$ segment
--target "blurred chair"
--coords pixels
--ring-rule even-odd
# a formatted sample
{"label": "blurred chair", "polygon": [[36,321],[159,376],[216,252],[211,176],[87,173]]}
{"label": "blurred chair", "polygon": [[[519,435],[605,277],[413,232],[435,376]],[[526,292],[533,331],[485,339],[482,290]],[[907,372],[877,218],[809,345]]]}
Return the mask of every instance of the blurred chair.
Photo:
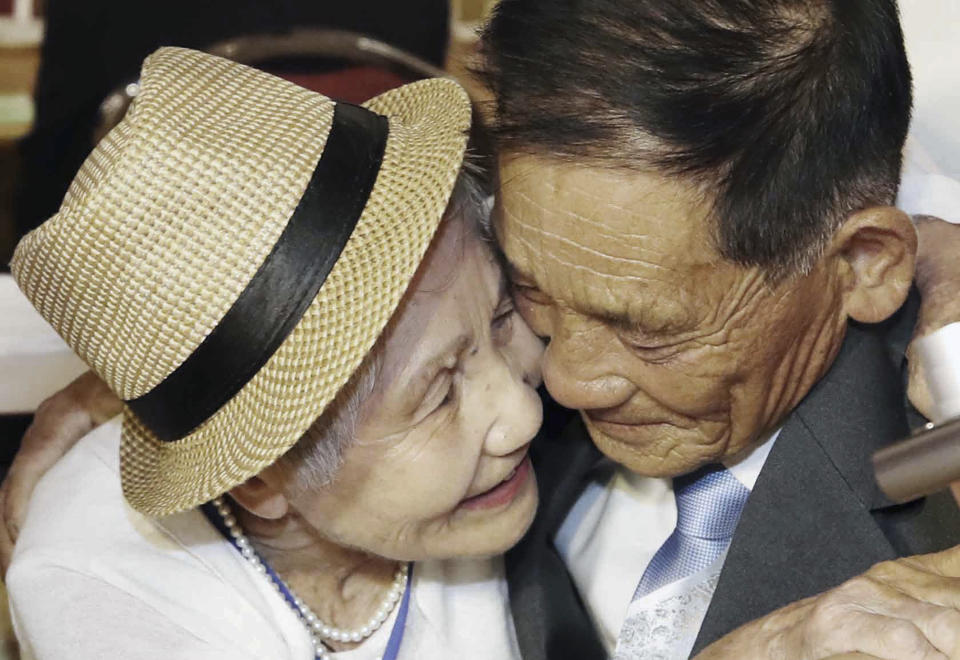
{"label": "blurred chair", "polygon": [[[265,70],[307,88],[339,100],[360,103],[387,90],[415,80],[446,75],[442,69],[419,57],[375,38],[346,30],[318,29],[298,29],[285,34],[265,34],[242,36],[219,42],[205,49],[211,53]],[[93,134],[93,143],[99,141],[122,117],[138,90],[137,80],[131,79],[108,95],[100,105],[98,119]]]}
{"label": "blurred chair", "polygon": [[443,66],[449,34],[450,0],[352,0],[345,2],[306,0],[137,0],[45,0],[46,29],[35,96],[37,116],[32,132],[20,145],[22,168],[15,212],[18,231],[24,233],[56,212],[71,179],[90,150],[102,100],[114,90],[137,77],[143,58],[161,46],[181,46],[203,49],[244,34],[287,34],[300,29],[337,29],[363,34],[411,54],[438,67]]}

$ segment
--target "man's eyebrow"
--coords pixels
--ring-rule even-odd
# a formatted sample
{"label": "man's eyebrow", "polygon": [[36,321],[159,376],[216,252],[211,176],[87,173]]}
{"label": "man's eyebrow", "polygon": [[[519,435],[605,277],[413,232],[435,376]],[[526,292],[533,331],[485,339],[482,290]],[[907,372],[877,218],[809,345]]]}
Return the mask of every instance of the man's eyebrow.
{"label": "man's eyebrow", "polygon": [[651,307],[646,313],[632,314],[628,312],[614,312],[606,310],[593,314],[599,319],[612,327],[619,332],[628,333],[635,333],[640,331],[653,337],[673,334],[685,330],[687,326],[682,319],[663,316],[662,311]]}
{"label": "man's eyebrow", "polygon": [[511,261],[509,259],[506,255],[503,255],[501,259],[501,264],[502,272],[508,287],[510,282],[515,280],[528,281],[532,281],[535,279],[530,275],[526,273]]}
{"label": "man's eyebrow", "polygon": [[602,310],[594,314],[595,317],[618,330],[628,332],[636,329],[639,324],[637,319],[632,318],[628,313],[615,313],[610,311]]}

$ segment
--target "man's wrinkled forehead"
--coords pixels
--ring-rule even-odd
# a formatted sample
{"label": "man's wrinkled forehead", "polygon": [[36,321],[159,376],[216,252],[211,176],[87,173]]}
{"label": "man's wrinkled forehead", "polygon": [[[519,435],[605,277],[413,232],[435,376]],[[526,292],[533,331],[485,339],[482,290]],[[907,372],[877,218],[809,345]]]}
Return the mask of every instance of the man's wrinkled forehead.
{"label": "man's wrinkled forehead", "polygon": [[653,328],[689,326],[693,321],[694,301],[704,292],[697,282],[710,280],[710,271],[722,258],[712,245],[705,208],[695,191],[681,182],[642,172],[580,167],[536,157],[519,157],[502,162],[502,195],[495,220],[498,238],[517,283],[534,285],[563,305],[586,315],[623,325],[642,323]]}
{"label": "man's wrinkled forehead", "polygon": [[602,274],[629,279],[645,269],[663,270],[703,261],[703,256],[691,252],[691,247],[709,256],[711,246],[706,206],[695,188],[654,173],[578,166],[569,163],[531,156],[518,156],[501,160],[501,194],[494,218],[498,240],[509,258],[522,260],[524,253],[536,252],[540,258],[555,259],[575,267],[579,263]]}

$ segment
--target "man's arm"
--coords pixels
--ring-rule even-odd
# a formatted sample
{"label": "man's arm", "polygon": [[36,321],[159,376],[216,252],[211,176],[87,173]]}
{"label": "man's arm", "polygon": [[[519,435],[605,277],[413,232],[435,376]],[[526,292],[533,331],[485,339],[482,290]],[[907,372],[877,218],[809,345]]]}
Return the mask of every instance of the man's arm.
{"label": "man's arm", "polygon": [[817,660],[842,658],[875,658],[883,660],[960,660],[960,548],[953,548],[944,552],[884,562],[873,567],[866,573],[822,594],[791,604],[735,630],[702,651],[694,660]]}

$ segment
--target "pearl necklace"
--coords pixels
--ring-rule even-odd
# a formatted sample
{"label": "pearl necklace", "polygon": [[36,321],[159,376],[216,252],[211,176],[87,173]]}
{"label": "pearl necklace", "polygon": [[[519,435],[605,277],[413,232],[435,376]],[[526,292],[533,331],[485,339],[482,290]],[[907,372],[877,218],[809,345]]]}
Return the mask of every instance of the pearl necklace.
{"label": "pearl necklace", "polygon": [[409,565],[403,562],[396,572],[392,586],[372,618],[363,626],[355,631],[339,629],[324,622],[277,576],[271,575],[262,559],[257,554],[226,501],[222,498],[216,498],[212,502],[244,558],[251,563],[257,572],[271,578],[271,583],[280,595],[284,595],[284,588],[292,598],[294,609],[307,629],[312,639],[316,655],[321,660],[331,660],[328,649],[323,640],[329,640],[337,642],[361,642],[380,629],[396,607],[406,588],[409,572]]}

